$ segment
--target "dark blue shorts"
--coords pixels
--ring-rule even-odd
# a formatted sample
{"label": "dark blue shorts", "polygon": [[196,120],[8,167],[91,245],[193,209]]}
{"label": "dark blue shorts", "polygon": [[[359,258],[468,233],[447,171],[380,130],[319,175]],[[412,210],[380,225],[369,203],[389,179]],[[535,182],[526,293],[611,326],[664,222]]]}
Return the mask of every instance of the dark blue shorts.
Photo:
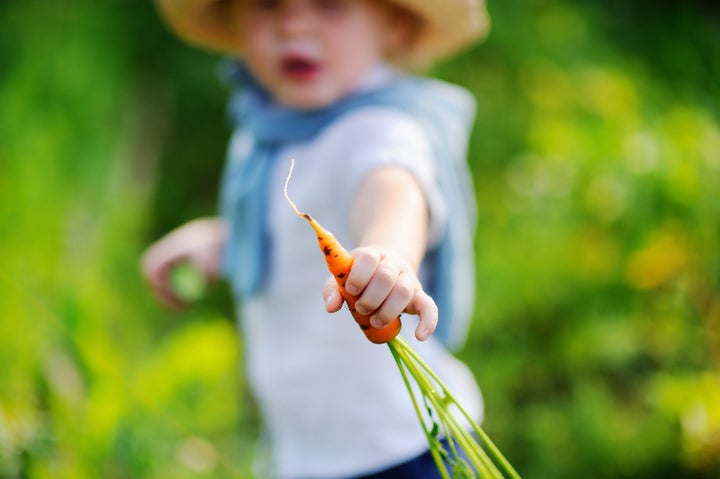
{"label": "dark blue shorts", "polygon": [[433,459],[431,452],[429,450],[419,456],[406,462],[382,471],[372,474],[357,477],[356,479],[443,479]]}

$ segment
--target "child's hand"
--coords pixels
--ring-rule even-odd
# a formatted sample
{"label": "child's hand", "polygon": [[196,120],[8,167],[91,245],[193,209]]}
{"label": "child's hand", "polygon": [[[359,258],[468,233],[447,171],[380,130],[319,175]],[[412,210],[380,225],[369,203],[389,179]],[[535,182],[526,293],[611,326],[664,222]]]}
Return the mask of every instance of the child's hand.
{"label": "child's hand", "polygon": [[189,222],[172,231],[150,246],[145,252],[141,260],[141,271],[151,286],[154,293],[162,303],[171,308],[177,309],[187,306],[173,289],[170,283],[170,274],[174,266],[186,262],[195,267],[208,282],[214,281],[218,277],[221,252],[227,238],[227,233],[224,223],[216,218],[204,218]]}
{"label": "child's hand", "polygon": [[[415,332],[416,338],[421,341],[427,339],[435,330],[438,319],[438,309],[431,297],[425,293],[417,276],[412,267],[399,254],[376,248],[362,247],[351,251],[354,261],[345,286],[348,293],[359,297],[354,308],[361,314],[372,314],[371,326],[381,328],[388,324],[403,312],[419,315],[419,323]],[[334,278],[330,277],[323,287],[323,294],[328,312],[335,312],[341,309],[343,301]]]}

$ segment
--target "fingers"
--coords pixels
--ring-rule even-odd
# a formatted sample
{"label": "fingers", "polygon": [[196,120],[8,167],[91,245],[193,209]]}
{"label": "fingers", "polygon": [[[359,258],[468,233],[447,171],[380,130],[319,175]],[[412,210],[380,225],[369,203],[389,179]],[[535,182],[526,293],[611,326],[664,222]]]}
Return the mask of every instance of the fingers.
{"label": "fingers", "polygon": [[322,295],[325,302],[326,311],[329,313],[333,313],[339,311],[343,305],[343,300],[339,292],[335,277],[330,276],[324,285],[322,291]]}
{"label": "fingers", "polygon": [[[420,291],[419,285],[414,281],[405,273],[401,273],[387,294],[385,294],[385,289],[380,286],[371,289],[372,283],[363,294],[362,298],[369,296],[367,301],[369,312],[361,311],[362,315],[372,313],[370,320],[371,325],[377,328],[381,328],[389,323],[406,310],[411,303],[415,294]],[[377,289],[377,294],[370,290]],[[356,309],[359,307],[356,302]]]}
{"label": "fingers", "polygon": [[[367,248],[360,248],[353,251],[354,261],[345,286],[346,291],[351,295],[358,297],[354,308],[361,314],[366,315],[378,310],[391,293],[400,275],[401,269],[393,260],[384,257],[378,250]],[[387,309],[383,312],[387,314]]]}
{"label": "fingers", "polygon": [[156,248],[150,248],[143,256],[141,262],[141,269],[144,276],[150,285],[154,294],[160,301],[164,305],[172,309],[181,309],[187,306],[173,291],[169,281],[170,272],[177,262],[173,261],[165,261],[161,252]]}
{"label": "fingers", "polygon": [[437,306],[432,298],[428,294],[423,291],[420,291],[413,301],[412,309],[419,317],[419,322],[415,332],[415,336],[419,341],[423,341],[429,338],[430,336],[436,329],[439,315]]}
{"label": "fingers", "polygon": [[345,288],[348,293],[353,296],[359,296],[365,289],[373,277],[380,263],[383,258],[377,250],[368,248],[359,248],[351,252],[354,258],[351,270],[346,280]]}
{"label": "fingers", "polygon": [[436,329],[439,315],[437,306],[432,298],[420,288],[412,288],[408,286],[402,286],[398,284],[379,309],[373,313],[370,319],[371,325],[376,328],[381,328],[387,325],[399,315],[404,312],[410,314],[414,314],[419,316],[419,321],[415,333],[416,338],[421,341],[428,339]]}
{"label": "fingers", "polygon": [[214,218],[201,218],[187,223],[170,232],[150,246],[146,251],[141,260],[141,270],[158,299],[165,305],[174,309],[182,308],[187,306],[186,302],[174,291],[171,276],[174,267],[181,263],[187,262],[197,269],[206,281],[211,282],[216,279],[219,273],[220,255],[227,236],[227,229],[223,222]]}
{"label": "fingers", "polygon": [[[354,305],[357,312],[364,315],[370,314],[370,324],[376,328],[382,328],[404,312],[419,315],[419,322],[415,334],[419,340],[426,340],[436,329],[438,318],[437,307],[431,297],[424,292],[419,280],[413,270],[401,257],[391,254],[386,255],[376,249],[360,248],[353,251],[354,261],[345,287],[349,294],[359,297]],[[328,311],[336,311],[342,306],[342,301],[331,277],[323,293]],[[337,297],[330,297],[332,291],[337,292]]]}

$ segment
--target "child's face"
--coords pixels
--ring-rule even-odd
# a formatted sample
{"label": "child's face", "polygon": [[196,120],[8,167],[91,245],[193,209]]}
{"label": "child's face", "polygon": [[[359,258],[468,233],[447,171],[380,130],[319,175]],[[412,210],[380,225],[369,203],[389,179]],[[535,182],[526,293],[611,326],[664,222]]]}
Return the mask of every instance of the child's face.
{"label": "child's face", "polygon": [[389,49],[396,48],[401,36],[395,12],[387,5],[377,0],[239,0],[246,3],[240,10],[241,38],[244,59],[252,73],[277,101],[295,108],[310,109],[328,106],[352,91],[369,68],[385,57]]}

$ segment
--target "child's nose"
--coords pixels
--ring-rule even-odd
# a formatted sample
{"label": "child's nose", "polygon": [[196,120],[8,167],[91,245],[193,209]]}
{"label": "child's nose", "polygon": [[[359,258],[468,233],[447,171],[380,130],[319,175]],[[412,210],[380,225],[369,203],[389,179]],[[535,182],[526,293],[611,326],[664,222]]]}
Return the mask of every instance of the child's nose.
{"label": "child's nose", "polygon": [[281,13],[279,23],[280,31],[285,35],[295,35],[305,33],[310,30],[314,21],[312,10],[301,5],[294,5],[290,4],[285,7]]}

